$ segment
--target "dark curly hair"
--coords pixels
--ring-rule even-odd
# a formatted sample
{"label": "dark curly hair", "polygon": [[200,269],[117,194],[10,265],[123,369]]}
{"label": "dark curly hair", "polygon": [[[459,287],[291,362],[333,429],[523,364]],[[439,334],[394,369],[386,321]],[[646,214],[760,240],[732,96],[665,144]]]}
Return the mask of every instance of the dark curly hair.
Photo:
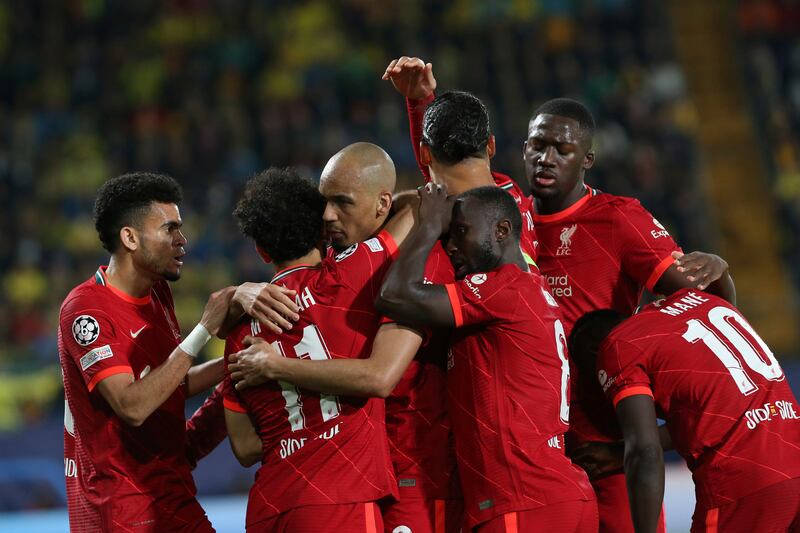
{"label": "dark curly hair", "polygon": [[182,200],[182,191],[180,185],[171,177],[166,175],[146,172],[135,172],[125,174],[106,181],[100,188],[94,204],[93,216],[96,229],[103,247],[111,253],[115,253],[121,244],[119,233],[122,227],[129,226],[140,228],[142,218],[148,213],[150,206],[153,202],[179,204]]}
{"label": "dark curly hair", "polygon": [[434,157],[439,161],[447,165],[455,164],[469,157],[484,157],[488,141],[491,135],[488,112],[481,100],[468,92],[458,91],[449,91],[438,95],[426,110],[423,121],[423,143],[429,146]]}
{"label": "dark curly hair", "polygon": [[271,168],[250,179],[246,185],[245,190],[233,213],[242,232],[254,240],[275,262],[283,262],[301,257],[310,252],[319,242],[323,231],[323,213],[327,202],[312,181],[302,177],[292,168]]}

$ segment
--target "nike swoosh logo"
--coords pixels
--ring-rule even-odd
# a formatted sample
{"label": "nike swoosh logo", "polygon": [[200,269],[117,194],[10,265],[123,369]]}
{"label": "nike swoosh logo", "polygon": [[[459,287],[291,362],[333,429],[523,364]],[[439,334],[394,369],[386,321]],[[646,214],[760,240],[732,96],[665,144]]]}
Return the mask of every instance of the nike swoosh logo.
{"label": "nike swoosh logo", "polygon": [[133,332],[131,329],[130,333],[131,337],[135,339],[147,326],[145,325],[138,330],[139,331]]}

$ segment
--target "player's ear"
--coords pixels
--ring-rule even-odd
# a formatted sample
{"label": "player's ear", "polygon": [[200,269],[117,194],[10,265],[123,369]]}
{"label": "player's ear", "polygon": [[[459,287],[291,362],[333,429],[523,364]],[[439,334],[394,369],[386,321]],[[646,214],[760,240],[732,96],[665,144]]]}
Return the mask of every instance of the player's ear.
{"label": "player's ear", "polygon": [[131,252],[137,250],[139,246],[139,237],[138,233],[136,229],[130,226],[126,226],[121,228],[119,234],[121,242],[124,248]]}
{"label": "player's ear", "polygon": [[593,150],[589,150],[586,155],[583,162],[582,169],[586,170],[590,169],[593,165],[595,157],[595,154]]}
{"label": "player's ear", "polygon": [[496,153],[496,148],[495,137],[494,135],[490,135],[490,136],[487,143],[487,154],[490,159],[493,158]]}
{"label": "player's ear", "polygon": [[430,147],[423,142],[420,142],[420,162],[424,167],[428,167],[431,165],[431,161],[432,157],[431,156]]}
{"label": "player's ear", "polygon": [[392,206],[393,199],[392,192],[384,191],[380,193],[378,200],[377,213],[378,217],[383,217],[387,215],[390,211]]}
{"label": "player's ear", "polygon": [[504,219],[497,224],[495,228],[495,237],[498,242],[502,242],[506,240],[510,236],[512,227],[510,220]]}

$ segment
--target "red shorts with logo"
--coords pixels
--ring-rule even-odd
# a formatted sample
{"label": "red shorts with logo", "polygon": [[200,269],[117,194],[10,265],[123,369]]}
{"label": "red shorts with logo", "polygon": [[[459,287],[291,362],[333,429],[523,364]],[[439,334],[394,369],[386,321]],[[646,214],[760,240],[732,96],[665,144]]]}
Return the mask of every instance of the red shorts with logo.
{"label": "red shorts with logo", "polygon": [[691,530],[692,533],[712,533],[732,531],[755,533],[789,532],[794,533],[800,532],[800,477],[771,485],[731,503],[712,509],[695,509]]}
{"label": "red shorts with logo", "polygon": [[[610,475],[591,482],[596,494],[599,517],[599,533],[634,533],[626,482],[624,473]],[[663,508],[657,531],[659,533],[665,533],[666,529]]]}
{"label": "red shorts with logo", "polygon": [[265,532],[276,533],[320,533],[325,532],[348,533],[380,533],[383,529],[383,522],[377,505],[373,502],[361,502],[352,504],[332,505],[313,505],[296,508],[248,527],[247,531],[253,533]]}
{"label": "red shorts with logo", "polygon": [[464,527],[465,522],[463,500],[421,499],[406,499],[389,503],[381,506],[384,526],[383,533],[459,533]]}
{"label": "red shorts with logo", "polygon": [[481,524],[473,529],[474,533],[524,533],[541,531],[546,532],[573,533],[598,533],[598,516],[596,502],[592,501],[573,501],[554,504],[531,510],[507,513]]}

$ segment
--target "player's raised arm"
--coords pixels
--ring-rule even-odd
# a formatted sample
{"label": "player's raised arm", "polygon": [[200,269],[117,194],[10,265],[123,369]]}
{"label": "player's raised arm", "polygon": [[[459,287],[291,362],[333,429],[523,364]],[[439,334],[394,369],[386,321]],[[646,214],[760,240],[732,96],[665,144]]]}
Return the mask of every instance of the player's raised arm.
{"label": "player's raised arm", "polygon": [[636,394],[623,399],[616,404],[616,412],[624,437],[625,444],[624,465],[633,523],[636,533],[645,533],[656,532],[662,507],[664,488],[664,470],[663,455],[653,398],[643,394]]}
{"label": "player's raised arm", "polygon": [[168,399],[184,379],[198,353],[211,337],[217,333],[226,315],[233,293],[232,287],[212,293],[209,299],[200,322],[192,332],[173,351],[164,363],[136,381],[131,373],[121,373],[110,375],[98,383],[97,388],[118,416],[129,425],[139,426],[160,406]]}
{"label": "player's raised arm", "polygon": [[423,117],[428,105],[433,101],[437,84],[436,80],[433,74],[431,63],[425,63],[421,58],[403,56],[390,62],[382,76],[382,80],[390,80],[398,92],[406,97],[407,109],[409,122],[411,141],[417,163],[426,180],[430,182],[430,176],[427,166],[420,164],[420,146],[423,135]]}
{"label": "player's raised arm", "polygon": [[447,198],[446,191],[442,186],[428,183],[420,192],[419,222],[409,236],[398,258],[389,271],[376,301],[376,309],[382,314],[400,322],[414,325],[451,327],[455,325],[455,318],[445,286],[424,283],[424,270],[427,257],[436,242],[449,225],[452,214],[452,199]]}

